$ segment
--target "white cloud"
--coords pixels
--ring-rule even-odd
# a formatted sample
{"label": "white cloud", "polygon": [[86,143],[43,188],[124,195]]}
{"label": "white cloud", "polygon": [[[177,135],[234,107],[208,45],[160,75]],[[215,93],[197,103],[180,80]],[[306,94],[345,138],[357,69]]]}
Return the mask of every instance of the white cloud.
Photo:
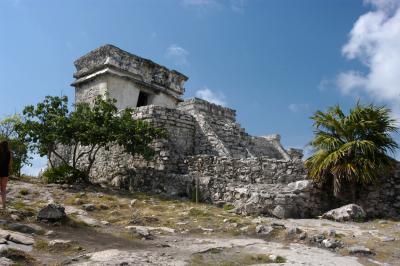
{"label": "white cloud", "polygon": [[364,0],[366,4],[372,5],[373,10],[366,13],[359,17],[352,29],[349,35],[349,40],[342,49],[343,55],[350,60],[354,59],[360,61],[367,69],[366,73],[352,70],[340,73],[337,80],[339,87],[343,94],[361,95],[366,95],[373,99],[387,104],[395,109],[400,107],[400,0]]}
{"label": "white cloud", "polygon": [[293,112],[296,113],[305,111],[309,109],[309,104],[305,103],[301,103],[299,104],[291,103],[293,104],[289,104],[288,109]]}
{"label": "white cloud", "polygon": [[32,155],[33,158],[32,161],[31,160],[32,166],[25,166],[23,167],[21,172],[24,174],[26,174],[32,176],[36,176],[47,167],[47,157],[41,157],[36,154]]}
{"label": "white cloud", "polygon": [[235,12],[240,14],[244,13],[245,10],[246,0],[233,0],[229,1],[231,2],[231,9]]}
{"label": "white cloud", "polygon": [[215,92],[206,87],[203,88],[195,92],[196,97],[200,98],[205,100],[219,105],[225,106],[227,105],[226,100],[226,98],[224,94],[220,92]]}
{"label": "white cloud", "polygon": [[166,55],[167,58],[173,60],[175,64],[180,65],[188,65],[189,63],[187,59],[189,52],[187,51],[183,48],[175,44],[173,44],[167,48]]}

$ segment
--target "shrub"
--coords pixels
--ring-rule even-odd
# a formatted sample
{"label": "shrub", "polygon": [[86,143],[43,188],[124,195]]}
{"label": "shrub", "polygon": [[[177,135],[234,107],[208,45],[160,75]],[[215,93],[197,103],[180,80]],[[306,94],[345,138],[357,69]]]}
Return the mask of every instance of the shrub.
{"label": "shrub", "polygon": [[29,194],[29,190],[25,188],[22,188],[19,192],[19,194],[24,196]]}
{"label": "shrub", "polygon": [[44,180],[48,183],[67,184],[71,184],[84,181],[88,179],[87,175],[83,172],[73,168],[70,166],[65,164],[60,166],[52,168],[49,168],[44,171],[43,176]]}

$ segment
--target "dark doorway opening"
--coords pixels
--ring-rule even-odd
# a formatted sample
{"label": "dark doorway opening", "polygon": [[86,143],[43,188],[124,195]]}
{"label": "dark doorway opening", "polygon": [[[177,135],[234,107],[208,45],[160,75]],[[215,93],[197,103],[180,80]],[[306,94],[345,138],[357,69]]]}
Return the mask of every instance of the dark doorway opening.
{"label": "dark doorway opening", "polygon": [[149,96],[150,95],[144,92],[140,91],[138,98],[137,105],[137,107],[145,106],[148,105]]}

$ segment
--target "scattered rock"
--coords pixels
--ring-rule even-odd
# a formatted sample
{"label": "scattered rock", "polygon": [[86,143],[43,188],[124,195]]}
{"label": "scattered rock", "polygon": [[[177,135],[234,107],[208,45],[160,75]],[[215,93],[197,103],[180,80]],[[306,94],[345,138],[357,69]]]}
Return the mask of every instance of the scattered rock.
{"label": "scattered rock", "polygon": [[307,237],[307,233],[306,232],[302,232],[299,236],[300,241],[301,240],[305,240]]}
{"label": "scattered rock", "polygon": [[99,207],[101,210],[108,210],[109,208],[109,206],[104,204],[100,204]]}
{"label": "scattered rock", "polygon": [[275,222],[271,223],[271,226],[276,229],[284,229],[287,227],[285,225],[281,223],[280,223]]}
{"label": "scattered rock", "polygon": [[103,225],[110,225],[110,222],[102,220],[102,221],[99,222]]}
{"label": "scattered rock", "polygon": [[215,231],[213,230],[215,229],[209,228],[207,228],[199,227],[202,231],[210,233]]}
{"label": "scattered rock", "polygon": [[363,246],[353,246],[348,248],[349,254],[354,255],[373,255],[373,253],[370,249]]}
{"label": "scattered rock", "polygon": [[12,220],[16,221],[20,221],[21,220],[20,216],[19,216],[15,214],[11,214],[10,216]]}
{"label": "scattered rock", "polygon": [[322,245],[326,248],[334,249],[341,246],[343,244],[339,241],[334,239],[325,239],[322,241]]}
{"label": "scattered rock", "polygon": [[54,239],[56,240],[52,240],[49,242],[49,246],[51,247],[60,248],[67,248],[71,246],[72,242],[71,240],[66,240],[58,239]]}
{"label": "scattered rock", "polygon": [[5,257],[0,257],[0,265],[5,266],[17,265],[16,264],[16,263],[9,259]]}
{"label": "scattered rock", "polygon": [[288,216],[286,209],[280,205],[277,205],[272,212],[272,214],[276,217],[280,219],[284,219],[287,218],[287,214]]}
{"label": "scattered rock", "polygon": [[245,227],[241,227],[240,230],[244,232],[248,230],[250,228],[247,226],[243,226]]}
{"label": "scattered rock", "polygon": [[61,220],[65,218],[66,216],[65,212],[65,208],[58,204],[52,203],[50,204],[49,204],[40,210],[37,216],[37,220],[40,221],[56,222]]}
{"label": "scattered rock", "polygon": [[393,237],[387,237],[387,236],[380,239],[384,242],[389,242],[397,240]]}
{"label": "scattered rock", "polygon": [[8,241],[14,242],[14,243],[18,244],[29,245],[33,245],[35,242],[33,238],[28,235],[17,232],[6,230],[0,229],[0,238],[5,239]]}
{"label": "scattered rock", "polygon": [[101,223],[97,220],[84,215],[77,215],[77,218],[81,221],[88,225],[88,226],[92,226],[94,227],[103,225]]}
{"label": "scattered rock", "polygon": [[80,198],[76,198],[74,202],[76,204],[74,205],[79,205],[83,204],[83,202]]}
{"label": "scattered rock", "polygon": [[316,234],[318,235],[314,235],[312,238],[312,241],[316,243],[321,243],[325,238],[325,236],[321,234]]}
{"label": "scattered rock", "polygon": [[91,203],[87,204],[83,204],[82,207],[84,210],[88,211],[92,211],[96,210],[96,206],[94,204],[90,204]]}
{"label": "scattered rock", "polygon": [[132,207],[136,204],[137,200],[138,199],[132,199],[130,202],[130,206]]}
{"label": "scattered rock", "polygon": [[267,257],[273,262],[275,262],[277,260],[278,256],[272,254]]}
{"label": "scattered rock", "polygon": [[54,231],[52,230],[48,230],[50,231],[46,231],[44,235],[46,236],[50,236],[54,235]]}
{"label": "scattered rock", "polygon": [[73,206],[65,206],[65,212],[67,215],[74,214],[84,215],[88,215],[88,213],[86,211]]}
{"label": "scattered rock", "polygon": [[272,233],[274,229],[272,226],[258,225],[255,230],[257,234],[264,235],[268,235]]}
{"label": "scattered rock", "polygon": [[133,231],[140,236],[146,239],[150,239],[151,237],[150,230],[147,228],[143,226],[128,226],[125,228]]}
{"label": "scattered rock", "polygon": [[339,208],[331,210],[327,212],[322,215],[322,218],[341,222],[346,221],[358,221],[363,220],[366,218],[366,214],[364,210],[363,210],[361,206],[354,204],[349,204]]}
{"label": "scattered rock", "polygon": [[293,227],[288,229],[287,230],[287,234],[290,235],[294,235],[299,234],[303,231],[299,228],[297,227]]}

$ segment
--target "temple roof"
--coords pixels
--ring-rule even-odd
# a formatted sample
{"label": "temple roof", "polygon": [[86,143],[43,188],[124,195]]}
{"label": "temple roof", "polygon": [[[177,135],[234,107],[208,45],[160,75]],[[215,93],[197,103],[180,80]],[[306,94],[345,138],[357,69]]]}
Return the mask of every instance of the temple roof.
{"label": "temple roof", "polygon": [[73,74],[76,79],[75,83],[78,83],[86,77],[107,68],[126,73],[139,80],[150,85],[163,87],[172,90],[176,93],[180,94],[184,94],[184,84],[188,79],[188,77],[175,70],[171,70],[148,59],[143,58],[125,51],[113,45],[107,44],[96,49],[81,57],[74,62],[77,71]]}

